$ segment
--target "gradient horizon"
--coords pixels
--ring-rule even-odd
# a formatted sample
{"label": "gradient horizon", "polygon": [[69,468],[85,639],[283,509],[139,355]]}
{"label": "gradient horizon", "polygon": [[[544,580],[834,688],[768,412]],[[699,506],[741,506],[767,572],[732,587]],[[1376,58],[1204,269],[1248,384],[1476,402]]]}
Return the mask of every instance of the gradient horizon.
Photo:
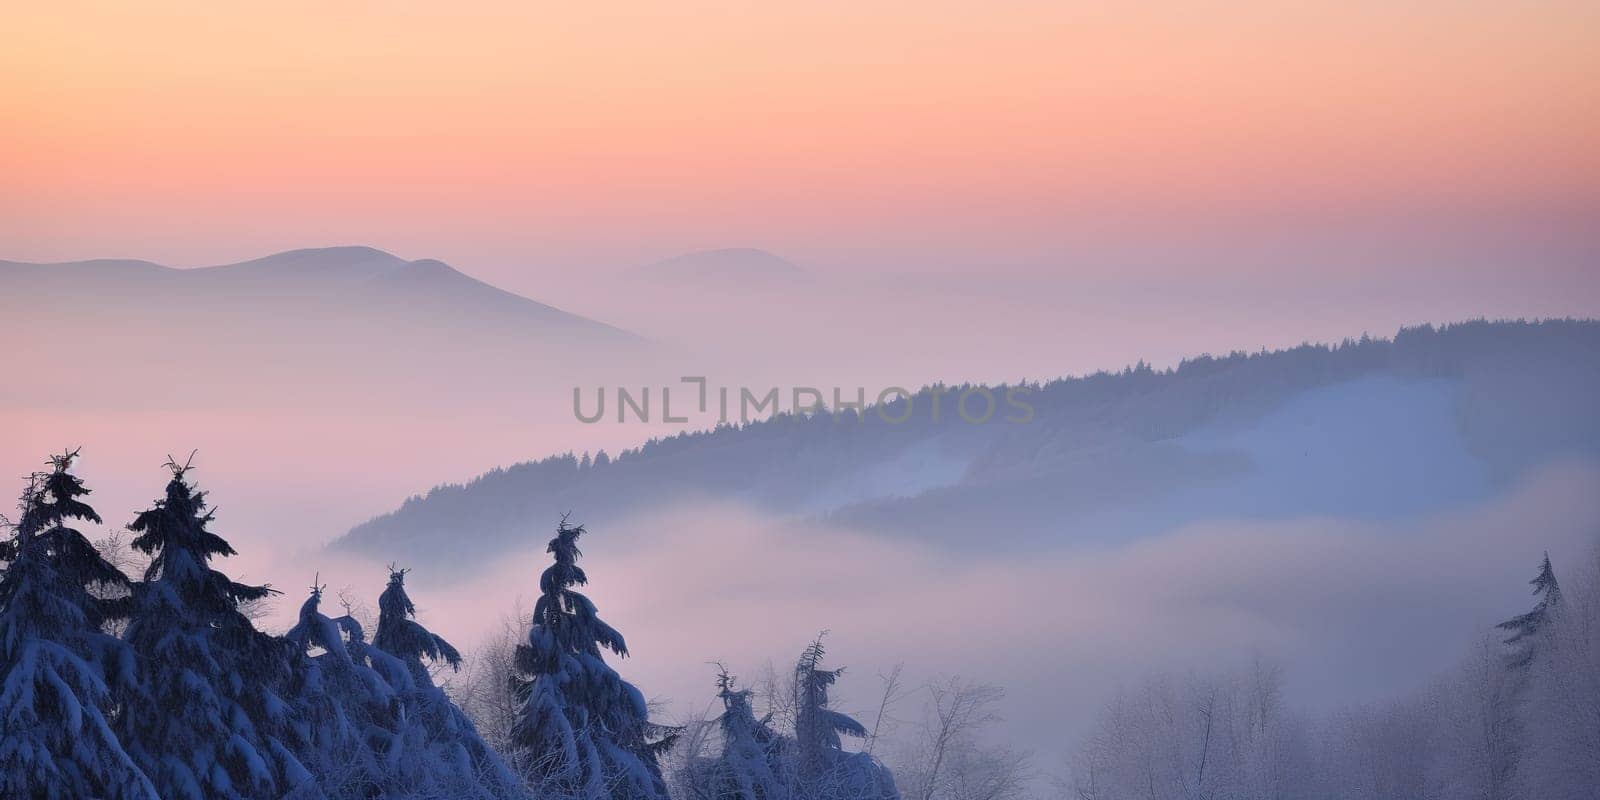
{"label": "gradient horizon", "polygon": [[[1130,273],[1149,279],[1267,275],[1310,284],[1352,272],[1368,280],[1524,275],[1569,287],[1591,269],[1597,248],[1591,221],[1600,210],[1600,12],[1593,4],[1159,3],[1114,10],[1076,3],[1020,3],[1002,7],[894,2],[871,5],[613,4],[597,9],[506,3],[455,3],[448,9],[373,3],[276,5],[262,10],[183,4],[70,3],[12,8],[10,43],[0,58],[0,105],[10,122],[0,134],[0,258],[35,260],[138,257],[179,265],[222,263],[296,247],[357,243],[448,261],[535,298],[543,281],[568,269],[611,269],[712,246],[764,246],[812,267],[849,273],[1014,271],[1089,278]],[[1331,245],[1349,256],[1327,263]]]}
{"label": "gradient horizon", "polygon": [[[264,6],[69,1],[9,7],[0,71],[0,261],[141,258],[181,268],[235,262],[298,248],[366,244],[410,259],[437,258],[495,286],[674,345],[655,367],[725,385],[875,386],[1046,379],[1209,354],[1276,349],[1475,317],[1600,316],[1600,3],[1155,1],[1147,4],[890,2],[605,4],[287,2]],[[838,628],[838,662],[852,667],[841,699],[866,697],[875,672],[907,660],[916,681],[942,670],[989,677],[1013,689],[1010,735],[1055,757],[1117,684],[1148,668],[1216,666],[1252,648],[1297,661],[1296,699],[1329,708],[1404,692],[1449,668],[1472,627],[1526,608],[1524,573],[1539,548],[1575,562],[1600,526],[1600,464],[1549,463],[1489,498],[1403,519],[1201,520],[1159,540],[1040,553],[952,553],[940,545],[687,496],[591,533],[594,598],[637,647],[626,674],[686,712],[707,699],[712,657],[749,676],[826,627]],[[163,457],[200,448],[196,477],[221,506],[216,529],[240,549],[229,574],[291,588],[263,627],[286,628],[306,579],[374,597],[389,573],[377,560],[327,552],[330,539],[430,488],[554,453],[634,447],[657,432],[643,426],[579,424],[570,414],[571,371],[517,363],[450,383],[434,368],[467,348],[422,323],[400,348],[384,326],[362,332],[382,369],[316,369],[308,358],[336,328],[297,329],[290,310],[257,319],[262,343],[194,361],[115,290],[85,280],[81,292],[109,302],[85,314],[75,285],[49,297],[8,296],[10,403],[0,403],[1,465],[22,476],[62,446],[85,446],[82,471],[111,532],[160,495]],[[527,545],[458,587],[418,586],[424,622],[470,648],[535,591],[549,519],[530,522]],[[815,273],[794,286],[630,284],[626,269],[696,249],[762,247]],[[1440,404],[1412,410],[1438,423],[1454,412]],[[862,475],[903,468],[863,457]],[[205,318],[226,344],[233,319]],[[630,371],[623,385],[662,385]]]}

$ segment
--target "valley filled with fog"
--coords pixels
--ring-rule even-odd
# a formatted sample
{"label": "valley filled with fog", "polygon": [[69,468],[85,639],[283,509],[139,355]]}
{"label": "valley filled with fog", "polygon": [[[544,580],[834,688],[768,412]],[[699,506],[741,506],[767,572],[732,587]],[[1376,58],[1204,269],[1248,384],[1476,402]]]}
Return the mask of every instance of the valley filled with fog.
{"label": "valley filled with fog", "polygon": [[[884,722],[882,758],[908,781],[924,753],[926,686],[1001,686],[982,706],[996,721],[971,730],[974,775],[1004,765],[1029,793],[1081,776],[1087,746],[1118,692],[1180,691],[1271,664],[1274,696],[1310,724],[1409,701],[1455,672],[1488,628],[1529,608],[1526,582],[1545,553],[1579,585],[1593,577],[1600,534],[1600,324],[1586,321],[1486,322],[1398,307],[1377,315],[1231,328],[1225,307],[1209,318],[1166,325],[1072,313],[1007,284],[949,292],[874,278],[852,288],[765,252],[739,250],[684,256],[559,289],[594,318],[504,292],[437,261],[410,261],[368,248],[327,248],[196,270],[125,261],[39,266],[0,261],[0,331],[31,353],[27,380],[0,388],[0,465],[24,476],[63,448],[84,447],[76,466],[112,534],[161,493],[164,460],[197,451],[191,475],[217,507],[214,525],[238,550],[231,572],[286,591],[258,610],[265,630],[284,631],[313,579],[343,597],[376,599],[395,565],[407,568],[420,619],[463,649],[466,668],[438,677],[450,692],[482,693],[481,668],[537,600],[547,541],[564,515],[586,525],[587,594],[628,637],[631,657],[615,666],[655,702],[660,719],[694,725],[715,700],[713,660],[746,679],[779,672],[823,629],[833,662],[850,666],[833,693],[836,707]],[[717,388],[779,393],[779,411],[717,424]],[[976,389],[1022,402],[975,421],[961,406]],[[654,395],[653,417],[618,420],[619,389]],[[793,388],[815,389],[826,407],[795,410]],[[685,376],[703,376],[714,400],[705,413]],[[894,673],[904,694],[885,711],[882,678]],[[596,423],[577,417],[602,394],[611,404]],[[64,302],[75,309],[68,331],[49,322]],[[684,422],[664,420],[664,389]],[[837,408],[834,389],[867,406]]]}

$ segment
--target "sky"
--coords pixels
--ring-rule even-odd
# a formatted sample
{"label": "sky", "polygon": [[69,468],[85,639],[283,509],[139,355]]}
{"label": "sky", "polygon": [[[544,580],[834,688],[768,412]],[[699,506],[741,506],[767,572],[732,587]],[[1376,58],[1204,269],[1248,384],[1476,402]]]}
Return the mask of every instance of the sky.
{"label": "sky", "polygon": [[0,257],[32,261],[135,256],[183,267],[235,261],[295,247],[358,243],[446,261],[515,292],[560,300],[571,274],[617,269],[712,246],[762,246],[813,269],[846,275],[1034,273],[1090,286],[1120,276],[1151,283],[1272,278],[1296,287],[1375,281],[1524,276],[1555,297],[1594,261],[1593,217],[1600,208],[1600,12],[1592,2],[1311,2],[875,3],[276,3],[268,7],[158,2],[25,4],[6,12],[7,46],[0,54]]}
{"label": "sky", "polygon": [[[139,258],[180,267],[236,262],[294,248],[362,243],[412,259],[437,258],[506,290],[694,348],[682,374],[822,386],[1045,378],[1236,349],[1271,348],[1480,316],[1600,316],[1600,3],[1575,0],[1009,2],[371,2],[242,4],[62,2],[10,4],[0,20],[0,260]],[[867,700],[875,674],[910,653],[917,671],[991,672],[1016,693],[1007,710],[1027,736],[1049,728],[1048,713],[1086,714],[1131,662],[1161,665],[1262,647],[1293,654],[1304,696],[1343,702],[1422,682],[1454,660],[1471,627],[1522,601],[1523,531],[1541,529],[1558,553],[1579,553],[1594,530],[1593,465],[1553,466],[1480,508],[1429,517],[1408,530],[1323,519],[1235,530],[1201,526],[1159,543],[1075,561],[974,564],[848,530],[800,530],[857,554],[846,576],[785,550],[799,524],[739,508],[677,510],[671,540],[649,544],[643,520],[616,533],[640,547],[596,552],[596,598],[637,645],[629,676],[681,702],[709,696],[705,659],[724,658],[748,675],[766,658],[786,658],[820,627],[835,627],[840,662],[860,668],[849,699]],[[117,525],[159,493],[162,458],[201,447],[202,481],[216,492],[245,577],[297,588],[327,535],[394,506],[407,494],[525,458],[638,443],[633,429],[584,427],[516,405],[497,417],[456,406],[425,419],[392,409],[336,418],[238,407],[145,411],[113,408],[131,394],[109,385],[87,411],[41,391],[37,405],[0,410],[0,466],[18,476],[65,443],[84,444],[97,505]],[[810,284],[731,297],[617,290],[627,269],[695,250],[762,247],[814,274]],[[469,644],[533,584],[533,555],[483,577],[483,596],[418,597],[432,623]],[[1443,624],[1415,642],[1408,667],[1379,677],[1362,673],[1362,626],[1386,616],[1383,600]],[[726,609],[710,627],[650,598],[623,592],[666,564],[696,578],[682,600]],[[705,566],[723,557],[757,575],[771,562],[793,567],[786,583],[732,587],[746,602],[728,603]],[[993,592],[1011,616],[1000,626],[960,618],[963,592]],[[1025,665],[1060,662],[1077,680],[1061,705],[1028,702],[1063,690]],[[384,575],[374,564],[347,565],[337,579],[372,597]],[[838,591],[815,604],[784,604],[798,584],[835,579]],[[1025,609],[1047,603],[1060,610],[1035,642]],[[1303,608],[1272,599],[1287,574],[1306,588]],[[912,619],[874,599],[890,591],[929,611]],[[1166,587],[1129,606],[1110,602],[1125,585]],[[1431,560],[1445,565],[1419,581],[1406,567]],[[1204,559],[1199,553],[1251,552],[1257,560]],[[1077,610],[1110,608],[1122,615],[1099,623]],[[230,365],[206,365],[205,379],[227,382]],[[0,349],[0,375],[20,366]],[[724,625],[751,631],[731,643]]]}
{"label": "sky", "polygon": [[[1232,350],[1282,347],[1474,317],[1600,316],[1600,46],[1600,6],[1575,0],[1523,3],[1458,2],[840,3],[277,3],[270,5],[63,2],[7,9],[0,73],[0,259],[142,258],[180,267],[237,261],[291,248],[360,243],[414,258],[438,258],[499,287],[689,348],[683,374],[829,387],[1054,377]],[[28,465],[70,430],[139,440],[127,463],[200,445],[277,474],[303,459],[303,442],[261,447],[291,429],[384,454],[387,478],[346,515],[359,519],[407,492],[519,458],[621,444],[514,407],[520,436],[469,436],[459,408],[432,426],[385,418],[238,423],[239,407],[166,421],[73,412],[48,400],[46,409],[0,411]],[[807,285],[733,297],[620,289],[614,277],[635,266],[701,248],[764,247],[814,274]]]}

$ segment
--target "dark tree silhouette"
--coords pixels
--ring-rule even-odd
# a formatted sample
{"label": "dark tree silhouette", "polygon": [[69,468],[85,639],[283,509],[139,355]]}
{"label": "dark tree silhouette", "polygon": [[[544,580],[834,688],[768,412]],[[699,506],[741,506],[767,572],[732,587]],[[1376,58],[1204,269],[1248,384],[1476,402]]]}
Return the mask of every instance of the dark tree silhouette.
{"label": "dark tree silhouette", "polygon": [[1514,648],[1511,660],[1512,667],[1526,668],[1535,657],[1537,636],[1548,626],[1551,616],[1558,613],[1562,600],[1560,587],[1553,571],[1549,556],[1545,553],[1537,576],[1529,582],[1534,587],[1533,594],[1540,599],[1532,610],[1501,623],[1496,627],[1511,632],[1504,642]]}

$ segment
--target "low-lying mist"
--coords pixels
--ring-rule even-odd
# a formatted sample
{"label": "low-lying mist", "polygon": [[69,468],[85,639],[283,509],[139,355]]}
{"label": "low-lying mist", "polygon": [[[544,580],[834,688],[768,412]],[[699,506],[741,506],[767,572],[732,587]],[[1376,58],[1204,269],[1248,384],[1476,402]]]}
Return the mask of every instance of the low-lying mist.
{"label": "low-lying mist", "polygon": [[[999,736],[1034,753],[1038,767],[1053,771],[1109,695],[1147,672],[1223,670],[1262,656],[1286,667],[1289,701],[1315,711],[1387,699],[1413,690],[1458,662],[1475,631],[1526,609],[1526,579],[1546,550],[1557,563],[1583,558],[1600,532],[1600,464],[1569,462],[1549,465],[1492,502],[1401,523],[1318,519],[1267,523],[1218,520],[1189,526],[1164,537],[1124,545],[1028,554],[983,555],[982,546],[953,550],[805,521],[767,516],[733,504],[685,505],[648,512],[590,531],[583,541],[589,593],[604,617],[626,635],[632,654],[618,669],[648,695],[666,702],[668,719],[699,713],[713,700],[714,660],[742,675],[759,676],[770,662],[781,670],[818,631],[826,629],[834,662],[849,666],[838,693],[840,708],[870,716],[879,699],[879,675],[903,662],[909,684],[955,674],[1006,688]],[[430,582],[428,564],[413,564],[414,596],[424,621],[470,652],[532,606],[549,531],[529,531],[528,547],[461,583]],[[322,581],[370,604],[387,576],[381,565],[348,556],[318,555],[271,566],[271,577],[289,590],[278,612],[292,607],[319,567]],[[1007,535],[1003,529],[973,529],[974,540]]]}

